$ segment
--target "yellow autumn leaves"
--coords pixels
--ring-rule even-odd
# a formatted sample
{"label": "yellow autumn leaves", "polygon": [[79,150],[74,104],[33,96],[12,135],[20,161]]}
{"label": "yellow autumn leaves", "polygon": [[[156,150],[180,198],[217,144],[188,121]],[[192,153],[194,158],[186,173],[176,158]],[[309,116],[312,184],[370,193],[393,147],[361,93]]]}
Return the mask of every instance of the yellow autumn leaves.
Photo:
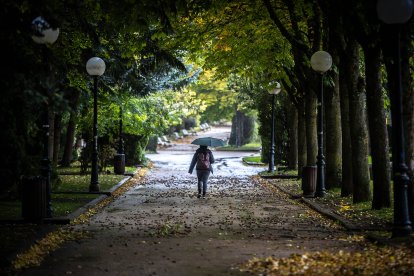
{"label": "yellow autumn leaves", "polygon": [[414,253],[411,249],[405,248],[384,247],[372,246],[360,252],[345,252],[341,250],[338,252],[318,252],[302,254],[293,254],[287,258],[276,258],[270,257],[262,259],[256,258],[250,260],[241,266],[240,270],[246,272],[257,274],[274,275],[414,275]]}

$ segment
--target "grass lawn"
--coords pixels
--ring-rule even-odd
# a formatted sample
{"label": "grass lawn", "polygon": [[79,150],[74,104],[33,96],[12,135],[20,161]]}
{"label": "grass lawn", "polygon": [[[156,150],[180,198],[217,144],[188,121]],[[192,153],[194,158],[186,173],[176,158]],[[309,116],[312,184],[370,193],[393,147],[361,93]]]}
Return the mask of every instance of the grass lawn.
{"label": "grass lawn", "polygon": [[[81,170],[80,167],[80,162],[76,161],[77,162],[72,163],[70,167],[58,167],[57,170],[59,175],[74,174],[80,174]],[[135,172],[137,168],[138,167],[132,166],[126,166],[125,169],[125,174],[130,174]],[[114,172],[114,170],[113,166],[112,166],[105,168],[105,171],[110,173],[111,174],[115,173]],[[90,166],[89,166],[86,174],[90,174]]]}
{"label": "grass lawn", "polygon": [[261,156],[250,156],[246,157],[243,157],[243,161],[246,162],[252,163],[263,164],[261,161]]}
{"label": "grass lawn", "polygon": [[259,143],[250,143],[239,147],[231,146],[229,145],[217,148],[216,150],[221,151],[259,151],[261,148],[261,144]]}

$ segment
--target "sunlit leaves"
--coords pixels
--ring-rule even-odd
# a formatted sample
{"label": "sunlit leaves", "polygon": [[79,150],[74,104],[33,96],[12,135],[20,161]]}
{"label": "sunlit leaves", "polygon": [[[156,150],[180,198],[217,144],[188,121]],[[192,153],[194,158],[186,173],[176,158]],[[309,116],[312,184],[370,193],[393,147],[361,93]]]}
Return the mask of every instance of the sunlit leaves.
{"label": "sunlit leaves", "polygon": [[34,266],[38,266],[49,253],[50,252],[55,250],[65,242],[67,241],[79,239],[85,237],[87,233],[80,231],[69,231],[60,229],[50,233],[40,240],[35,244],[30,247],[30,249],[21,254],[18,254],[12,264],[13,268],[17,270]]}
{"label": "sunlit leaves", "polygon": [[414,255],[412,251],[408,249],[388,247],[379,247],[373,246],[361,252],[347,252],[343,251],[335,252],[319,252],[300,254],[294,254],[287,258],[276,258],[270,257],[262,259],[256,258],[250,260],[241,267],[241,271],[247,271],[255,274],[276,275],[409,275],[414,273]]}

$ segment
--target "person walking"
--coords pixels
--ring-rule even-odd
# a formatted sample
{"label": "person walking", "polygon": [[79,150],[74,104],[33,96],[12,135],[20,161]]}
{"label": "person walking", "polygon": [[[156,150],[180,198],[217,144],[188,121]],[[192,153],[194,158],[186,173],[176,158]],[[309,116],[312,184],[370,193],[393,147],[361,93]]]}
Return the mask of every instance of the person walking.
{"label": "person walking", "polygon": [[206,195],[207,189],[207,183],[210,173],[213,173],[212,165],[215,161],[214,157],[211,151],[205,146],[201,145],[195,152],[191,162],[190,167],[188,173],[192,174],[195,166],[198,182],[198,198],[202,197],[204,199]]}

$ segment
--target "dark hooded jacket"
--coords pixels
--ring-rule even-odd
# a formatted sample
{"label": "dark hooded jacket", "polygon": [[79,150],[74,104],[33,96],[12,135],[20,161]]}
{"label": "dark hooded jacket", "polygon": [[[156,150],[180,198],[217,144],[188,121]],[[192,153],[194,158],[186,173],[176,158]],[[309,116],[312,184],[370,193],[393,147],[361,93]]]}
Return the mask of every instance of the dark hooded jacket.
{"label": "dark hooded jacket", "polygon": [[195,166],[197,171],[198,169],[196,165],[197,165],[198,154],[201,153],[208,153],[209,155],[210,166],[209,170],[212,174],[213,173],[213,169],[211,163],[212,165],[215,161],[214,157],[211,151],[206,147],[201,147],[197,149],[192,159],[188,173],[189,171],[190,175],[193,171]]}

